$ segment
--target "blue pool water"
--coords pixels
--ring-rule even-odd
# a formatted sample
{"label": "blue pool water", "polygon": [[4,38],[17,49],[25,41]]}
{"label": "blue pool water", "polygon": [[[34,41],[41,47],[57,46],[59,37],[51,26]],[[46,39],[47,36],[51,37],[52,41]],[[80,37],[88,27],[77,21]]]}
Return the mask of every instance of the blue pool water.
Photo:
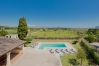
{"label": "blue pool water", "polygon": [[40,43],[39,49],[52,48],[66,48],[66,47],[65,43],[42,43],[41,45]]}

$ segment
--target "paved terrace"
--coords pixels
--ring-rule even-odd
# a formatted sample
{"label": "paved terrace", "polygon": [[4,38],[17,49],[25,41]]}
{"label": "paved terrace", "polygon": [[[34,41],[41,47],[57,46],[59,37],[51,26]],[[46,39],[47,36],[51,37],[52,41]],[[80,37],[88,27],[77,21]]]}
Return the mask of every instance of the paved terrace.
{"label": "paved terrace", "polygon": [[61,66],[60,60],[54,55],[49,53],[46,51],[34,50],[36,49],[30,48],[24,48],[23,55],[21,56],[17,59],[15,60],[17,61],[13,62],[14,63],[10,66]]}

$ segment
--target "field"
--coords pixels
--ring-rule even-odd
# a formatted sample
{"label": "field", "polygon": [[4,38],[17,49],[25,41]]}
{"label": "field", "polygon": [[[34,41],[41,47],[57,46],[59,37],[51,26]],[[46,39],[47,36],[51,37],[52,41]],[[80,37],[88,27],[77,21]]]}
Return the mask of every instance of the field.
{"label": "field", "polygon": [[6,30],[8,33],[9,34],[17,34],[17,29],[6,29]]}
{"label": "field", "polygon": [[78,36],[76,32],[71,31],[67,30],[66,31],[64,30],[60,30],[54,31],[52,30],[42,31],[38,30],[40,31],[36,31],[34,32],[32,31],[31,35],[34,37],[46,37],[53,38],[54,37],[58,38],[61,37],[59,38],[72,37],[77,37]]}
{"label": "field", "polygon": [[72,29],[32,29],[30,32],[32,37],[40,38],[44,37],[49,38],[60,38],[73,37],[78,37],[80,35],[77,33],[82,31],[84,34],[85,30],[80,30],[76,29],[78,30]]}
{"label": "field", "polygon": [[[45,28],[47,29],[41,28],[31,28],[29,32],[30,36],[36,38],[60,38],[73,37],[78,37],[80,35],[77,33],[82,31],[84,34],[85,30],[75,29],[62,29],[56,28],[58,29],[52,28],[54,29],[49,29]],[[17,34],[17,29],[15,28],[13,29],[6,29],[9,34]]]}

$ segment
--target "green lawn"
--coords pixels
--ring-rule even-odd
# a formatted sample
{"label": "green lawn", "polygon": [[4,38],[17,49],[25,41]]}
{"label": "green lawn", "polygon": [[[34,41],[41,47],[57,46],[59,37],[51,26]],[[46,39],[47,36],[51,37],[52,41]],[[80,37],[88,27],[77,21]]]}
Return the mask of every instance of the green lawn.
{"label": "green lawn", "polygon": [[[76,54],[65,54],[65,55],[61,57],[62,66],[70,66],[71,65],[70,60],[70,59],[77,59],[78,62],[80,63],[80,62],[79,58],[78,60],[76,56]],[[88,62],[87,58],[86,58],[83,63],[85,65],[83,66],[88,66]],[[76,47],[76,49],[80,46],[76,45],[73,45],[75,49]]]}

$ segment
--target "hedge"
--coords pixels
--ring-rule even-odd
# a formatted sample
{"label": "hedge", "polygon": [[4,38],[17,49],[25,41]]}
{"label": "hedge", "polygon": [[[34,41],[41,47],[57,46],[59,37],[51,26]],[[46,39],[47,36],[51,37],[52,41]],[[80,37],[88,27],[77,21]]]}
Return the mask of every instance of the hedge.
{"label": "hedge", "polygon": [[93,60],[93,63],[98,64],[99,64],[99,53],[95,50],[97,49],[93,49],[95,48],[91,46],[87,41],[83,39],[81,42],[81,44],[80,44],[82,48],[86,51],[87,55],[88,58]]}

